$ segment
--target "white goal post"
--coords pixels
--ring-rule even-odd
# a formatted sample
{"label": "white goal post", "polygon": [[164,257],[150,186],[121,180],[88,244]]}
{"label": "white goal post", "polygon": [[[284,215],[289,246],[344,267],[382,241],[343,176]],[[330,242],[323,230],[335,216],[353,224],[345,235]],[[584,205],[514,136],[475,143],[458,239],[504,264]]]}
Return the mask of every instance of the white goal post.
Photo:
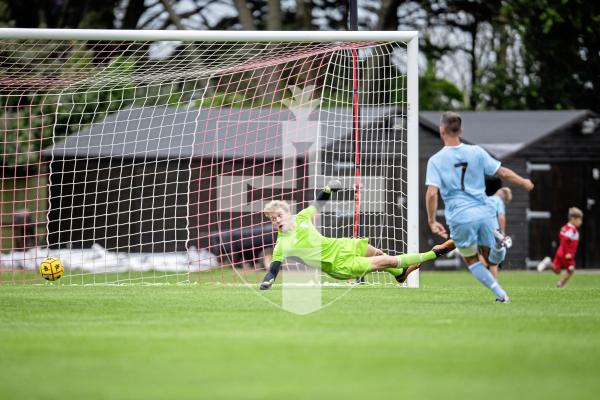
{"label": "white goal post", "polygon": [[[344,186],[315,223],[325,235],[339,237],[368,237],[371,244],[390,254],[419,251],[418,32],[337,32],[90,30],[1,28],[0,37],[0,115],[3,125],[1,154],[2,252],[0,259],[0,284],[39,281],[35,271],[41,259],[49,255],[60,257],[67,271],[61,282],[77,284],[100,283],[235,282],[237,276],[254,283],[261,277],[274,237],[260,211],[269,199],[287,199],[295,213],[312,202],[315,193],[330,178],[340,179]],[[370,283],[394,283],[386,273],[366,277]],[[418,270],[408,278],[408,287],[419,287]]]}

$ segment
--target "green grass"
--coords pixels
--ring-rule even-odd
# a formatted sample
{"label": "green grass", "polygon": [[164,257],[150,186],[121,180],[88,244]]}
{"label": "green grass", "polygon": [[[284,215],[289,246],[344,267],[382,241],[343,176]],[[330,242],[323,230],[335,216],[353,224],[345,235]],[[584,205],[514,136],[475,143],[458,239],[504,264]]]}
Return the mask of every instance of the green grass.
{"label": "green grass", "polygon": [[[554,289],[555,276],[522,272],[502,273],[501,280],[513,299],[510,304],[495,304],[491,295],[466,272],[439,273],[423,272],[419,290],[369,287],[357,287],[328,307],[305,316],[297,316],[273,306],[245,287],[217,287],[201,285],[135,286],[59,286],[25,285],[0,287],[0,396],[4,399],[281,399],[307,398],[371,399],[388,398],[439,399],[593,399],[600,393],[600,274],[578,273],[564,290]],[[339,297],[346,289],[324,288],[324,303]],[[264,294],[277,303],[282,298],[280,287]]]}
{"label": "green grass", "polygon": [[[264,270],[251,270],[245,271],[240,269],[237,273],[229,267],[200,272],[158,272],[160,271],[94,273],[75,271],[67,271],[57,284],[64,285],[84,285],[105,284],[110,285],[179,284],[191,283],[212,284],[216,282],[227,284],[234,284],[238,285],[244,282],[240,277],[249,282],[261,282],[265,274]],[[21,285],[42,284],[46,282],[38,272],[39,271],[16,269],[0,271],[0,285]]]}

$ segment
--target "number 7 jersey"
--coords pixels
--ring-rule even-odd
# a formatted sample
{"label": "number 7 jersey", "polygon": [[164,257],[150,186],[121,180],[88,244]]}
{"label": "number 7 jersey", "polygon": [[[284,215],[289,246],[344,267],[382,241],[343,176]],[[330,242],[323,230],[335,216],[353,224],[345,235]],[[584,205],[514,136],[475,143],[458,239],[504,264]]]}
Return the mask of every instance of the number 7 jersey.
{"label": "number 7 jersey", "polygon": [[480,147],[476,145],[469,145],[462,143],[457,146],[446,146],[429,158],[427,166],[426,179],[426,185],[438,187],[445,206],[445,214],[446,222],[451,226],[457,224],[471,222],[486,218],[495,216],[494,210],[487,202],[487,197],[485,191],[485,175],[494,176],[501,164]]}

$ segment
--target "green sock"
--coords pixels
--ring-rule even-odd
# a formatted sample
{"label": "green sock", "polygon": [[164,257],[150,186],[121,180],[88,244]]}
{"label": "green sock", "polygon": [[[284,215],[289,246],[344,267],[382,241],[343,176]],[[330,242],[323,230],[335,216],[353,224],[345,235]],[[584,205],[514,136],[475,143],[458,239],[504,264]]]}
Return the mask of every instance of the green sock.
{"label": "green sock", "polygon": [[389,273],[396,277],[400,275],[404,272],[405,268],[388,268],[384,269],[384,271]]}
{"label": "green sock", "polygon": [[397,256],[398,262],[398,267],[405,267],[427,261],[435,260],[437,257],[433,251],[429,251],[424,253],[412,253],[404,254]]}

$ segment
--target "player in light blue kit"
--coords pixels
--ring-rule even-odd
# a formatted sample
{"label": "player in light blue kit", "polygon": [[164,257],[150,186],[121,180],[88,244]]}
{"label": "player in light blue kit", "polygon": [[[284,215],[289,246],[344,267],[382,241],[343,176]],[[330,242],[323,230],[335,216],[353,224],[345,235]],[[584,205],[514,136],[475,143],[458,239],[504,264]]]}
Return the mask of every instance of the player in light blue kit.
{"label": "player in light blue kit", "polygon": [[510,188],[506,187],[499,188],[494,195],[488,197],[488,201],[492,206],[494,208],[497,221],[497,229],[493,232],[496,240],[495,246],[490,249],[490,254],[488,258],[491,264],[487,267],[497,280],[499,264],[505,260],[507,250],[512,246],[512,240],[506,233],[506,207],[512,198],[512,192]]}
{"label": "player in light blue kit", "polygon": [[479,146],[463,144],[460,140],[460,135],[463,131],[461,116],[454,112],[446,112],[442,115],[439,130],[445,147],[430,158],[427,165],[426,182],[427,187],[426,202],[429,226],[432,232],[444,238],[449,236],[442,224],[436,221],[436,215],[439,192],[445,204],[445,217],[450,230],[450,235],[460,253],[465,259],[470,272],[496,295],[496,300],[500,302],[508,302],[509,298],[504,290],[480,260],[479,254],[487,265],[490,265],[489,251],[495,244],[494,232],[497,226],[495,210],[487,200],[485,189],[485,176],[495,176],[531,191],[534,185],[530,180],[523,178],[508,168],[504,167]]}

